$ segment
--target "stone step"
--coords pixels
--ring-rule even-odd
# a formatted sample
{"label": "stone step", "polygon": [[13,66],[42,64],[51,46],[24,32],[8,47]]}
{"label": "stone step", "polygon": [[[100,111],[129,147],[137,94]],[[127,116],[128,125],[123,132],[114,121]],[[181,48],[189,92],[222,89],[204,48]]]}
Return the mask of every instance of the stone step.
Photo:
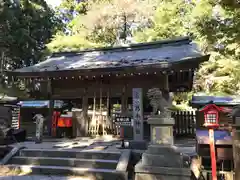
{"label": "stone step", "polygon": [[13,165],[6,165],[7,168],[12,169],[13,169],[24,172],[25,173],[32,174],[51,175],[65,175],[72,176],[70,175],[81,176],[91,176],[95,177],[92,179],[97,180],[127,180],[127,172],[123,172],[114,170],[104,169],[103,169],[81,168],[60,166],[48,166],[28,165],[17,165],[11,164]]}
{"label": "stone step", "polygon": [[119,160],[121,154],[120,152],[116,152],[98,151],[83,151],[63,150],[45,149],[24,149],[20,151],[20,156],[31,157],[53,157],[70,158],[89,159],[97,159],[114,160]]}
{"label": "stone step", "polygon": [[93,168],[100,169],[98,168],[112,169],[116,169],[116,168],[118,161],[119,160],[115,160],[95,159],[86,159],[68,158],[64,158],[44,157],[33,157],[15,156],[17,157],[13,157],[8,163],[8,164],[27,165],[34,165],[53,166],[63,166],[76,167]]}
{"label": "stone step", "polygon": [[1,146],[0,144],[0,159],[2,159],[6,154],[10,152],[12,148],[8,146],[3,145]]}

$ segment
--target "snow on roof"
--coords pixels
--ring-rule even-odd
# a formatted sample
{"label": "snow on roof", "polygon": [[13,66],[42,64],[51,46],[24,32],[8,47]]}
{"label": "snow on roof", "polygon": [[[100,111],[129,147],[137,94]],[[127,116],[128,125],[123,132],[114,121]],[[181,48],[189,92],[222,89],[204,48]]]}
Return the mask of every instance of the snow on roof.
{"label": "snow on roof", "polygon": [[55,54],[46,60],[35,65],[15,70],[15,72],[40,72],[47,71],[70,70],[93,69],[100,68],[129,67],[133,66],[146,65],[151,65],[165,63],[171,63],[188,59],[191,59],[203,56],[199,49],[197,48],[196,44],[192,43],[190,39],[185,37],[180,39],[171,40],[148,43],[144,43],[131,45],[124,47],[95,49],[91,50],[76,52],[65,53],[61,53]]}

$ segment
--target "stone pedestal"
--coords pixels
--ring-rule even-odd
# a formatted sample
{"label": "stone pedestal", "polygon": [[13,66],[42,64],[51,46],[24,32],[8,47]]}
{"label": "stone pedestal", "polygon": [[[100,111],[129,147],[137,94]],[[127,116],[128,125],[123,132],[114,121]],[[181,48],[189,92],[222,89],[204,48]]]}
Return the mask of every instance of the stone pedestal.
{"label": "stone pedestal", "polygon": [[172,145],[174,144],[173,131],[173,126],[175,123],[174,119],[173,118],[169,118],[158,116],[153,116],[148,119],[148,124],[150,124],[151,145],[152,144],[159,144],[157,145],[165,144]]}
{"label": "stone pedestal", "polygon": [[148,119],[148,123],[150,124],[151,132],[151,142],[146,151],[142,154],[142,159],[135,167],[135,180],[189,180],[191,175],[190,168],[184,167],[184,158],[174,145],[173,147],[174,142],[173,131],[174,119],[169,117],[154,116]]}

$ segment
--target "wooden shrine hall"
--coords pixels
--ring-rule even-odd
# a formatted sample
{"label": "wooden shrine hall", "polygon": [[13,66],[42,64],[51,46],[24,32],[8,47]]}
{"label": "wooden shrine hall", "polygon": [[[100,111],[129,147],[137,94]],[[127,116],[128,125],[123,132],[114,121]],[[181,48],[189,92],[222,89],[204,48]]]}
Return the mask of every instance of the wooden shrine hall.
{"label": "wooden shrine hall", "polygon": [[[190,91],[192,88],[194,73],[201,63],[209,59],[209,55],[205,55],[201,53],[196,45],[188,37],[178,38],[178,39],[128,45],[123,47],[111,47],[92,49],[76,52],[67,52],[55,53],[44,61],[34,65],[8,72],[8,76],[15,78],[25,83],[27,87],[32,87],[30,95],[35,99],[55,100],[68,100],[81,99],[82,107],[82,116],[84,120],[80,122],[77,126],[81,126],[83,133],[87,129],[91,128],[91,121],[87,127],[86,119],[88,108],[89,101],[99,104],[101,113],[101,104],[106,102],[108,107],[112,98],[117,98],[121,99],[121,109],[122,113],[126,113],[127,109],[127,100],[132,97],[133,89],[140,89],[143,95],[151,88],[158,88],[165,92]],[[49,113],[52,114],[53,103],[50,103]],[[106,126],[112,126],[109,123],[106,123]],[[100,124],[102,121],[98,121]]]}

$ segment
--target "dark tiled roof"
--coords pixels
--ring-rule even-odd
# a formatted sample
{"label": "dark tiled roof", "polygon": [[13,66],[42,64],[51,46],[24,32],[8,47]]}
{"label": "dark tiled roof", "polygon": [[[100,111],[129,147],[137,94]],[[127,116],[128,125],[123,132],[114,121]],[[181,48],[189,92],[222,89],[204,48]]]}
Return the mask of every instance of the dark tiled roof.
{"label": "dark tiled roof", "polygon": [[120,47],[111,47],[94,49],[77,52],[68,52],[56,53],[54,54],[46,60],[35,65],[15,70],[15,72],[33,72],[54,71],[71,70],[92,69],[103,68],[126,67],[133,66],[154,65],[160,64],[164,62],[172,63],[196,58],[203,56],[196,45],[187,37],[173,40],[167,40],[155,42],[146,43],[134,44],[128,46]]}

